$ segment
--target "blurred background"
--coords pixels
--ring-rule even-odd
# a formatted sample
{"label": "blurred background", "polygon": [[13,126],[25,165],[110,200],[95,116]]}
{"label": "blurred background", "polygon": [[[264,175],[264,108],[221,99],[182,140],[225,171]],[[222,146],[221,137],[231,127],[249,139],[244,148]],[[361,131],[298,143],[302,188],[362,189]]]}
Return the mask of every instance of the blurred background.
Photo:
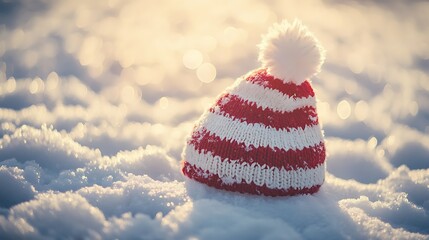
{"label": "blurred background", "polygon": [[[247,0],[225,1],[192,0],[168,1],[113,0],[100,1],[0,0],[0,239],[7,239],[197,239],[247,239],[268,237],[279,239],[287,235],[294,239],[392,239],[428,239],[429,225],[429,1],[349,1],[329,0],[319,1]],[[181,153],[194,122],[224,89],[245,73],[260,66],[257,60],[260,38],[274,22],[299,18],[312,31],[327,51],[327,58],[320,74],[312,79],[318,102],[319,119],[324,128],[328,155],[326,181],[317,195],[287,198],[265,198],[224,192],[186,183],[180,172]]]}
{"label": "blurred background", "polygon": [[[386,176],[392,168],[404,164],[411,168],[429,168],[429,76],[429,3],[424,1],[231,1],[98,1],[2,0],[0,4],[0,102],[1,136],[13,134],[19,127],[26,125],[39,129],[45,125],[84,146],[99,150],[102,156],[114,156],[119,151],[135,149],[149,144],[159,146],[175,159],[179,160],[185,137],[191,130],[192,124],[220,93],[238,77],[259,66],[257,45],[270,25],[281,20],[298,18],[313,31],[327,51],[327,59],[320,74],[312,80],[318,99],[318,109],[328,142],[328,152],[334,156],[346,146],[346,155],[365,152],[364,156],[356,154],[360,165],[363,159],[378,159],[380,174],[370,179],[349,173],[341,163],[343,158],[333,158],[329,171],[339,177],[352,178],[366,182],[373,182]],[[17,155],[13,152],[2,152],[3,159]]]}

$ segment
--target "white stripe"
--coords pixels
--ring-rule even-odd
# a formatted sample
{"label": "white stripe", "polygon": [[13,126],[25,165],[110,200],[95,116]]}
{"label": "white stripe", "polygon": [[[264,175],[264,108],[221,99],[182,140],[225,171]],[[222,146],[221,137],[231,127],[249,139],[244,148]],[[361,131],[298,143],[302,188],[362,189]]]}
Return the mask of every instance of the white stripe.
{"label": "white stripe", "polygon": [[321,185],[324,181],[325,175],[325,163],[311,169],[305,169],[301,168],[289,171],[283,168],[270,167],[256,163],[250,165],[247,163],[240,163],[235,160],[224,159],[223,162],[220,156],[213,156],[211,152],[204,153],[200,153],[191,145],[187,145],[184,156],[187,162],[193,165],[218,176],[225,184],[240,183],[244,180],[248,184],[253,183],[259,186],[267,185],[265,186],[271,189],[287,189],[291,188],[298,189],[309,188],[317,185]]}
{"label": "white stripe", "polygon": [[276,111],[285,112],[289,112],[301,107],[310,106],[316,106],[316,100],[314,96],[310,96],[306,98],[294,98],[284,94],[274,89],[266,88],[258,84],[251,83],[244,79],[240,79],[231,88],[227,90],[230,94],[235,95],[246,101],[253,103],[255,103],[258,107],[262,107],[264,109],[268,108]]}
{"label": "white stripe", "polygon": [[217,113],[213,113],[208,111],[201,118],[197,125],[195,131],[199,131],[203,128],[207,129],[210,133],[222,138],[220,139],[234,140],[240,143],[244,143],[246,147],[265,147],[278,148],[286,150],[293,150],[297,149],[301,150],[304,148],[314,146],[320,144],[323,140],[323,135],[319,125],[307,126],[304,128],[296,128],[282,129],[278,130],[274,128],[257,123],[253,123],[249,124],[236,119],[235,120]]}

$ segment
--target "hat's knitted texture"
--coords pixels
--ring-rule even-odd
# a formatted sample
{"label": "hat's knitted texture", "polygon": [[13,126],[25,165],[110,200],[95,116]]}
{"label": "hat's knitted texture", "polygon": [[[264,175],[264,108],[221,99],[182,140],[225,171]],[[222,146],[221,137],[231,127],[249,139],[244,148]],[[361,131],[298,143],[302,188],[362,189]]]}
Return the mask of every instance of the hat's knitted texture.
{"label": "hat's knitted texture", "polygon": [[325,171],[325,149],[323,135],[318,120],[315,95],[309,82],[301,80],[299,84],[272,76],[266,67],[253,71],[238,80],[219,97],[214,105],[206,112],[202,116],[196,124],[184,150],[183,173],[190,178],[214,187],[221,189],[246,193],[274,196],[302,194],[316,192],[324,181]]}

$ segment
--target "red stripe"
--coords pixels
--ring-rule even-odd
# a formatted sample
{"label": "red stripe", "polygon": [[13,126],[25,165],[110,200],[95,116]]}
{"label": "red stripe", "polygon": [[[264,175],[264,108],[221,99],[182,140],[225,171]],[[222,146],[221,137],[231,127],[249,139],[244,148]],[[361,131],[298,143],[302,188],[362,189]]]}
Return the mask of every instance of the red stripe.
{"label": "red stripe", "polygon": [[287,170],[295,170],[299,168],[314,168],[324,162],[326,157],[325,146],[323,142],[318,145],[300,150],[286,150],[277,148],[273,149],[270,147],[246,147],[244,143],[239,143],[233,140],[226,140],[212,134],[203,128],[201,131],[194,131],[192,136],[188,143],[194,146],[194,147],[199,153],[203,152],[204,153],[211,152],[213,156],[221,156],[222,161],[227,158],[231,160],[236,160],[240,163],[246,162],[250,164],[256,162],[261,165],[265,164],[269,167],[276,167],[280,169],[283,167]]}
{"label": "red stripe", "polygon": [[258,69],[248,75],[246,79],[248,81],[262,86],[268,88],[272,89],[277,90],[282,93],[291,97],[298,98],[305,98],[310,96],[314,96],[314,92],[309,82],[307,81],[303,82],[300,86],[290,82],[286,83],[282,80],[271,75],[267,73],[266,69]]}
{"label": "red stripe", "polygon": [[182,170],[183,174],[197,181],[219,189],[237,192],[244,193],[254,194],[258,195],[275,196],[290,196],[300,194],[310,194],[314,193],[318,191],[321,185],[316,185],[312,187],[308,188],[298,189],[293,188],[285,189],[271,189],[265,186],[258,186],[252,182],[253,183],[247,184],[243,179],[241,183],[226,184],[219,178],[217,174],[212,174],[199,168],[192,165],[185,161],[183,164]]}
{"label": "red stripe", "polygon": [[264,109],[256,104],[244,100],[237,96],[226,93],[217,100],[216,105],[209,110],[214,113],[219,110],[226,116],[248,123],[259,123],[277,129],[304,128],[307,126],[318,125],[318,116],[315,107],[311,106],[307,106],[296,109],[290,112],[273,111],[272,109],[266,108]]}

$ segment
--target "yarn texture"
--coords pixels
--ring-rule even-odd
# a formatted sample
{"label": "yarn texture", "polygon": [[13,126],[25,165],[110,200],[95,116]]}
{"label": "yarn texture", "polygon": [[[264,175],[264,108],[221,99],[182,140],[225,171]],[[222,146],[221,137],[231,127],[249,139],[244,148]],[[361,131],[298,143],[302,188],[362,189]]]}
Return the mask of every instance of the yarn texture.
{"label": "yarn texture", "polygon": [[[272,196],[283,196],[316,193],[325,180],[325,165],[326,153],[323,133],[319,123],[316,107],[316,99],[311,84],[308,80],[298,81],[289,81],[297,77],[289,78],[273,75],[268,66],[263,64],[262,68],[254,70],[236,80],[236,82],[217,98],[216,102],[200,117],[187,141],[182,156],[184,160],[182,170],[184,175],[194,180],[220,189],[244,193]],[[287,42],[291,37],[288,33],[295,34],[296,30],[286,29],[297,26],[283,23],[274,25],[283,37],[274,39],[279,42],[283,38]],[[311,62],[323,62],[320,57],[323,53],[313,54],[318,59]],[[309,73],[306,69],[307,75],[312,76],[318,72]],[[299,24],[301,31],[308,31]],[[297,58],[310,60],[307,54],[304,58]],[[303,47],[308,41],[304,44],[294,43]],[[313,49],[322,49],[319,45]],[[279,66],[286,63],[274,63]],[[306,37],[309,33],[301,32]],[[263,43],[267,41],[265,36]]]}

